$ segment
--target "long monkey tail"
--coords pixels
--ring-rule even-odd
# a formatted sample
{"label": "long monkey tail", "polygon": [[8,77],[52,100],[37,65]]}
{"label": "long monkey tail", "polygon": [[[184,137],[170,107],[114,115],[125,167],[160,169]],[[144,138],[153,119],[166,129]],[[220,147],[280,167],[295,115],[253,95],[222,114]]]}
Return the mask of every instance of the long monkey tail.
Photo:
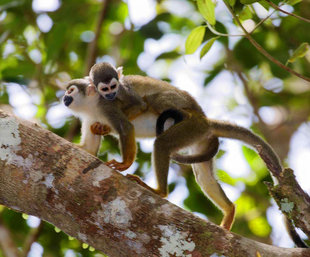
{"label": "long monkey tail", "polygon": [[237,139],[255,148],[259,154],[266,164],[268,168],[274,176],[278,175],[282,170],[282,166],[278,156],[274,151],[271,146],[267,143],[260,137],[247,129],[234,124],[217,120],[208,119],[210,130],[211,133],[216,136],[234,139]]}
{"label": "long monkey tail", "polygon": [[[280,162],[279,158],[270,145],[261,138],[247,129],[230,123],[216,120],[212,120],[208,119],[210,131],[215,136],[228,138],[241,140],[243,142],[253,147],[257,150],[259,154],[265,162],[270,171],[274,174],[279,174],[282,170],[282,166]],[[309,248],[302,240],[295,230],[290,220],[285,216],[285,221],[287,230],[290,236],[294,242],[298,247]]]}

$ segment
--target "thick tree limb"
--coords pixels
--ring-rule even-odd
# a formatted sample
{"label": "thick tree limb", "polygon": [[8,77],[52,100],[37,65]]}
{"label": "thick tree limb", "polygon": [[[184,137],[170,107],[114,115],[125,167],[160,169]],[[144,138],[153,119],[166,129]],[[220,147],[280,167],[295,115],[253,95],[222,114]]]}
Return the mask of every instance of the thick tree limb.
{"label": "thick tree limb", "polygon": [[[310,256],[310,249],[286,249],[264,244],[241,237],[225,230],[209,222],[205,221],[157,196],[102,164],[94,157],[54,134],[28,121],[22,121],[0,111],[0,203],[13,209],[33,215],[50,222],[61,229],[66,233],[73,236],[113,257],[140,256],[154,257],[185,256],[201,257],[208,256],[260,256],[276,257],[301,256]],[[84,175],[83,171],[89,167],[92,168]]]}

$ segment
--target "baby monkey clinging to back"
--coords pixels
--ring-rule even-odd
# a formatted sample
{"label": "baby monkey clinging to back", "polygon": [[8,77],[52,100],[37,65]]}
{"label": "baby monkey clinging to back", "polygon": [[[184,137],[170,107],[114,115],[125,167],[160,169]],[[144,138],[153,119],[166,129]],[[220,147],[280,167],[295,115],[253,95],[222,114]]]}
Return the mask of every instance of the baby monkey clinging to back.
{"label": "baby monkey clinging to back", "polygon": [[[100,95],[108,99],[107,101],[116,105],[118,101],[126,101],[126,97],[122,97],[121,90],[119,95],[117,89],[126,89],[134,95],[138,96],[146,103],[147,108],[131,120],[136,132],[143,127],[148,136],[154,136],[155,126],[157,120],[161,114],[168,110],[175,110],[182,114],[183,119],[163,132],[155,139],[154,148],[152,159],[153,168],[155,171],[158,187],[155,191],[162,196],[166,196],[168,192],[167,187],[167,180],[170,157],[181,149],[186,148],[190,148],[192,154],[199,154],[214,145],[214,139],[220,137],[225,137],[240,140],[256,149],[261,148],[271,161],[273,167],[278,170],[282,170],[282,167],[277,156],[269,145],[256,135],[249,130],[233,124],[216,120],[208,119],[199,105],[188,93],[177,88],[166,82],[145,76],[134,75],[120,76],[118,70],[108,63],[100,63],[94,65],[90,72],[90,77],[97,89]],[[227,229],[231,228],[234,219],[235,207],[233,203],[227,198],[224,192],[216,180],[213,173],[213,162],[211,160],[192,164],[193,169],[197,182],[205,193],[224,213],[224,217],[221,225]],[[127,160],[126,165],[114,161],[107,163],[112,167],[118,170],[123,170],[126,166],[130,165],[129,159],[133,161],[133,158],[127,158],[125,150],[128,146],[132,147],[132,143],[122,147],[123,160]],[[119,132],[121,141],[127,142],[134,135],[123,130]],[[119,120],[118,115],[114,115],[112,111],[113,107],[108,107],[109,111],[105,110],[105,115],[112,115],[115,120]],[[128,112],[126,117],[131,117]]]}

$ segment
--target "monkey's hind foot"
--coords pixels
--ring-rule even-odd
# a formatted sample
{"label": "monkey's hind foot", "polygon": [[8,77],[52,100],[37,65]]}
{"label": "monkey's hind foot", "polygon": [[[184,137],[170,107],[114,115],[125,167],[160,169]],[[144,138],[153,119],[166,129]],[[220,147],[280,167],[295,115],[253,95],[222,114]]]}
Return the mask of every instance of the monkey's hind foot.
{"label": "monkey's hind foot", "polygon": [[228,230],[230,230],[233,224],[235,215],[235,206],[236,205],[232,204],[231,203],[230,210],[228,210],[225,214],[223,219],[220,225],[222,227]]}
{"label": "monkey's hind foot", "polygon": [[93,134],[100,135],[106,135],[110,133],[111,132],[111,128],[107,125],[103,124],[99,122],[96,122],[91,125],[90,129]]}
{"label": "monkey's hind foot", "polygon": [[141,180],[138,176],[129,174],[127,174],[126,177],[133,181],[134,181],[143,187],[151,191],[156,194],[157,194],[162,197],[164,197],[163,194],[160,193],[159,190],[156,190],[149,186]]}

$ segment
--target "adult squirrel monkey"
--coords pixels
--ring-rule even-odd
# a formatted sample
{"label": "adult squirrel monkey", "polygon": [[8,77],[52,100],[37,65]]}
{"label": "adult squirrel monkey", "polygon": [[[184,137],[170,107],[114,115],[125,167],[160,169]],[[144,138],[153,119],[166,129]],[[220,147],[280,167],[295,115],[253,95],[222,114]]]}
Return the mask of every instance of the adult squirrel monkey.
{"label": "adult squirrel monkey", "polygon": [[[115,83],[121,87],[130,88],[130,90],[141,97],[147,103],[147,109],[132,121],[133,125],[136,121],[136,128],[141,122],[154,124],[160,114],[170,109],[176,110],[182,114],[183,119],[179,122],[162,133],[155,139],[152,161],[156,176],[158,188],[153,190],[162,196],[166,196],[168,192],[167,181],[170,157],[181,149],[186,148],[190,148],[192,154],[199,154],[204,150],[210,148],[214,142],[214,138],[223,137],[241,140],[245,143],[255,148],[262,148],[276,169],[282,170],[280,162],[277,156],[269,145],[258,136],[254,134],[249,130],[239,126],[226,122],[208,119],[199,105],[187,92],[179,89],[164,81],[159,80],[144,76],[135,75],[131,75],[119,77],[116,69],[111,65],[107,63],[98,63],[93,66],[90,72],[90,77],[97,89],[100,95],[105,96],[105,91],[102,89]],[[224,215],[221,226],[229,230],[234,222],[235,206],[227,197],[215,178],[213,172],[213,160],[192,164],[196,180],[206,195],[223,211]],[[117,170],[123,170],[123,163],[110,162],[110,166]],[[107,101],[113,103],[118,101],[118,95],[116,94]],[[127,134],[123,136],[130,138],[132,135]],[[127,159],[124,155],[123,158]]]}
{"label": "adult squirrel monkey", "polygon": [[[128,103],[117,100],[113,102],[105,100],[100,96],[87,78],[82,79],[75,79],[68,82],[67,89],[63,98],[64,105],[71,109],[76,116],[80,118],[82,123],[81,134],[80,147],[92,154],[96,156],[100,145],[101,135],[124,133],[120,130],[114,129],[121,127],[123,123],[129,123],[129,118],[123,112],[123,110],[127,111],[129,115],[136,112],[139,108],[139,104],[128,107]],[[164,132],[166,121],[168,126],[168,127],[179,122],[183,119],[182,114],[176,110],[168,110],[159,115],[158,119],[152,123],[139,121],[133,122],[133,128],[138,132],[135,136],[139,137],[152,137],[157,136]],[[205,149],[202,153],[195,155],[188,155],[174,154],[171,158],[180,163],[191,163],[207,161],[214,157],[217,152],[219,146],[218,141],[214,143],[213,147]],[[110,117],[103,109],[109,110],[113,109],[113,115],[116,117]],[[117,117],[120,113],[125,115],[120,116],[118,121]],[[143,117],[153,119],[153,114],[149,117]],[[123,148],[122,141],[120,141],[121,149]],[[127,125],[128,128],[132,129],[132,126]],[[132,97],[129,102],[133,102]],[[138,96],[136,102],[139,101]]]}

